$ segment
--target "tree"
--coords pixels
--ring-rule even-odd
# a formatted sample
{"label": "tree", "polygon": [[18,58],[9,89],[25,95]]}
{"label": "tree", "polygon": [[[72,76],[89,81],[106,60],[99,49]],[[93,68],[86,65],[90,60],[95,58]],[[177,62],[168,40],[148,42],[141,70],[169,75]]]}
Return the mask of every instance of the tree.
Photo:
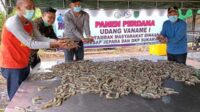
{"label": "tree", "polygon": [[[0,36],[1,34],[2,28],[4,24],[5,20],[5,16],[3,12],[0,12]],[[1,41],[1,35],[0,37],[0,43]]]}

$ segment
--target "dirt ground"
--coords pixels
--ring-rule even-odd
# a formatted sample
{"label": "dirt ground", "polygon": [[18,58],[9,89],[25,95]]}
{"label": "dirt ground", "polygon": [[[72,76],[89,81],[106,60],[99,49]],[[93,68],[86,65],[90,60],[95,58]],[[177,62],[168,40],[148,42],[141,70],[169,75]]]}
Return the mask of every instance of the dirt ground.
{"label": "dirt ground", "polygon": [[0,112],[3,112],[3,110],[7,105],[9,101],[8,101],[6,87],[6,82],[4,78],[2,76],[0,71]]}
{"label": "dirt ground", "polygon": [[[112,49],[114,48],[100,49],[86,49],[85,52],[85,59],[91,59],[102,58],[118,57],[122,57],[139,56],[148,56],[149,54],[148,49],[150,49],[146,46],[136,46],[132,47],[127,47]],[[7,105],[9,101],[8,100],[6,86],[6,82],[4,78],[3,78],[0,73],[0,112],[4,110]],[[55,60],[64,60],[64,55],[63,51],[56,51],[58,52],[52,51],[48,51],[40,50],[39,53],[42,60],[42,61]],[[200,69],[200,61],[195,59],[193,59],[190,57],[188,57],[187,62],[188,65],[191,65],[199,69]],[[199,57],[200,59],[200,56],[196,56]]]}

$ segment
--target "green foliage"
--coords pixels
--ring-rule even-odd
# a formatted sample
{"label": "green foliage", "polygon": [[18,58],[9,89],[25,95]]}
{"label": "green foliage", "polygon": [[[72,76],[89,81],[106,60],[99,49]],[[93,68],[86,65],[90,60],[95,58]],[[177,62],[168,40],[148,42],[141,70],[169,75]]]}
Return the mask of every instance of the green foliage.
{"label": "green foliage", "polygon": [[4,13],[0,12],[0,31],[2,28],[5,20],[5,16]]}
{"label": "green foliage", "polygon": [[[0,12],[0,36],[1,34],[2,28],[4,24],[5,20],[5,16],[3,12]],[[1,35],[0,37],[0,43],[1,41]]]}
{"label": "green foliage", "polygon": [[7,15],[9,16],[7,17],[10,17],[16,14],[16,8],[13,8],[11,13]]}
{"label": "green foliage", "polygon": [[34,20],[41,17],[42,15],[41,9],[40,8],[36,8],[35,11],[35,16],[33,17],[33,21]]}

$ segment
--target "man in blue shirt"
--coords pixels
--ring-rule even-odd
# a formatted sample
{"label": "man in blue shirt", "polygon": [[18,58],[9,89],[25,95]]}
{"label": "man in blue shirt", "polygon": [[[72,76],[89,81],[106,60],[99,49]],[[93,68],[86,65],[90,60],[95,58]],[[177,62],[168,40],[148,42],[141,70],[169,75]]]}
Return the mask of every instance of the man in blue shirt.
{"label": "man in blue shirt", "polygon": [[168,61],[174,61],[178,63],[186,64],[187,52],[187,37],[186,33],[187,31],[187,25],[185,21],[178,19],[178,8],[176,7],[171,7],[169,8],[168,9],[168,16],[169,20],[166,20],[163,25],[163,27],[161,33],[157,38],[161,43],[167,43],[167,55]]}

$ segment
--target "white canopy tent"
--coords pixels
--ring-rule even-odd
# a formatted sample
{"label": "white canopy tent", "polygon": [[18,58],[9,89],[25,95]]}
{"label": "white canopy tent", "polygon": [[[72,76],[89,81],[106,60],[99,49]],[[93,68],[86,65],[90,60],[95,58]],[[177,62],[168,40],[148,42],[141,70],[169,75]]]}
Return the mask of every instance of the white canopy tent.
{"label": "white canopy tent", "polygon": [[[84,7],[85,8],[99,9],[102,8],[106,9],[113,8],[120,8],[118,9],[125,8],[146,8],[166,8],[172,5],[175,5],[181,8],[200,8],[200,0],[81,0]],[[68,6],[68,1],[70,0],[34,0],[37,6],[40,7],[50,6],[58,8],[64,8]],[[6,2],[7,6],[11,7],[15,5],[16,0],[7,0]]]}

